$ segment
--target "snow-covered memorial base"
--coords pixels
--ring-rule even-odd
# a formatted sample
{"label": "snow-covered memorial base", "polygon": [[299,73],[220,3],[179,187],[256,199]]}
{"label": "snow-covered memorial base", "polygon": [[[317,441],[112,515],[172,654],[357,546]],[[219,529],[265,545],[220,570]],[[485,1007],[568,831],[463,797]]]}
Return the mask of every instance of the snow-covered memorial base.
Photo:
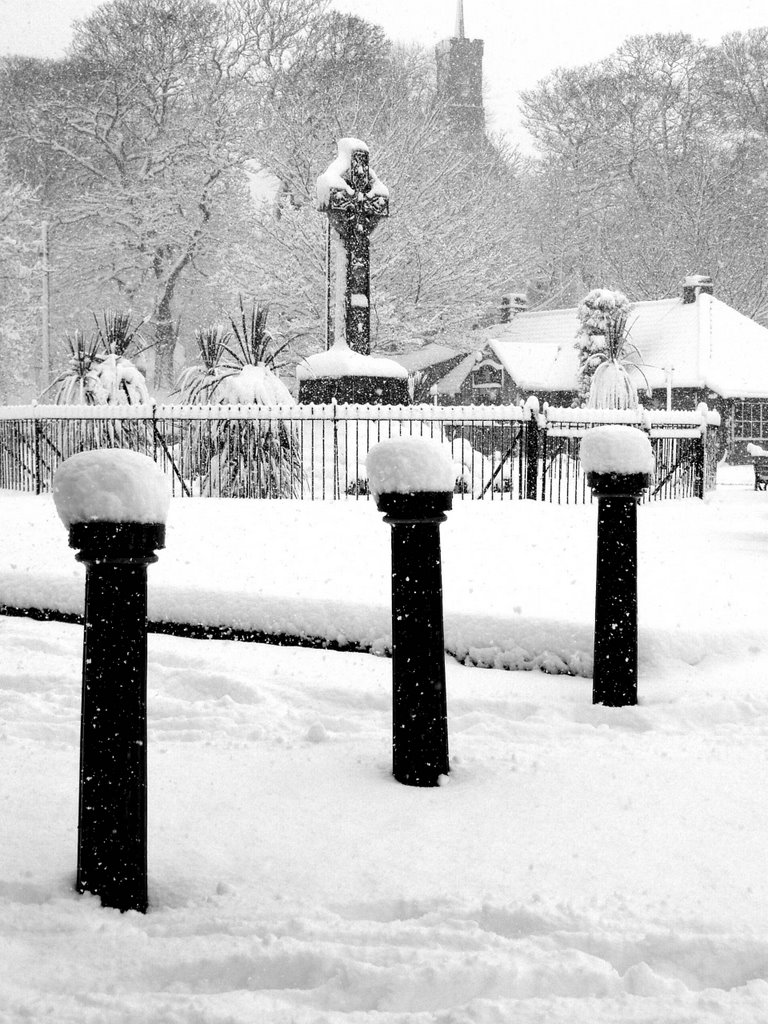
{"label": "snow-covered memorial base", "polygon": [[[447,660],[451,780],[434,790],[398,786],[390,775],[391,662],[368,655],[154,636],[149,637],[150,910],[122,915],[74,892],[82,628],[0,617],[2,725],[0,791],[4,830],[0,853],[0,1019],[10,1022],[278,1024],[616,1024],[751,1024],[768,1018],[768,835],[765,790],[768,726],[768,655],[764,586],[768,570],[768,509],[749,472],[731,470],[731,483],[708,499],[639,507],[640,705],[628,709],[593,708],[585,676],[481,669]],[[151,614],[205,615],[317,634],[387,639],[389,535],[374,507],[182,500],[171,505],[166,548],[150,575]],[[522,503],[457,505],[441,528],[447,633],[475,663],[587,670],[594,578],[595,508]],[[2,599],[63,606],[82,593],[83,569],[75,564],[50,496],[1,495],[0,588]]]}

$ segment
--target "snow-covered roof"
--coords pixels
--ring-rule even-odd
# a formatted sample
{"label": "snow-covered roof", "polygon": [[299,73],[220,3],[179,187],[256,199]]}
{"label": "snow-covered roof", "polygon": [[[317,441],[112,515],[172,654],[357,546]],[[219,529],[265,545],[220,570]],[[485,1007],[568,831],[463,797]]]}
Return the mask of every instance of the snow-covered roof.
{"label": "snow-covered roof", "polygon": [[509,342],[504,338],[490,341],[490,347],[497,357],[506,371],[519,386],[527,390],[554,391],[575,389],[578,372],[578,357],[573,338],[565,342],[529,341]]}
{"label": "snow-covered roof", "polygon": [[[667,385],[667,369],[671,367],[673,387],[708,388],[725,397],[753,396],[768,397],[768,330],[711,295],[701,293],[695,302],[684,304],[680,298],[634,302],[629,319],[630,341],[640,352],[642,369],[651,387],[661,388]],[[489,327],[480,332],[511,377],[524,390],[569,391],[577,389],[578,357],[574,345],[579,325],[575,307],[564,309],[518,313],[511,322]],[[637,383],[644,383],[638,374]]]}
{"label": "snow-covered roof", "polygon": [[431,343],[418,349],[408,352],[397,354],[393,354],[390,358],[402,365],[410,372],[415,372],[466,354],[464,351],[435,343]]}
{"label": "snow-covered roof", "polygon": [[709,301],[701,308],[706,327],[702,331],[702,356],[706,369],[706,386],[725,397],[768,397],[768,329],[709,296],[702,296]]}
{"label": "snow-covered roof", "polygon": [[478,351],[469,353],[443,377],[434,384],[430,390],[431,394],[448,395],[456,395],[460,390],[462,385],[482,354]]}

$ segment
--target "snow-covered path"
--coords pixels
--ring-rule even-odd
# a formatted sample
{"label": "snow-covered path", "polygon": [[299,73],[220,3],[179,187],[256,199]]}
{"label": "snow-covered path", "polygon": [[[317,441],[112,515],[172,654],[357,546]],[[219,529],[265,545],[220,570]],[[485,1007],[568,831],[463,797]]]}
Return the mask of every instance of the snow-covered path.
{"label": "snow-covered path", "polygon": [[[169,515],[167,546],[150,570],[149,615],[152,620],[227,626],[270,634],[305,635],[382,653],[390,644],[390,531],[371,502],[343,503],[175,499]],[[544,667],[549,672],[591,673],[597,506],[562,506],[524,501],[473,502],[457,500],[442,529],[446,649],[465,663],[515,669]],[[766,620],[763,595],[768,559],[764,538],[768,522],[768,501],[747,485],[722,487],[707,501],[656,502],[641,506],[638,513],[641,669],[660,672],[671,658],[690,664],[707,657],[731,657],[763,643]],[[4,529],[0,535],[0,605],[82,611],[84,568],[75,559],[50,497],[0,492]]]}
{"label": "snow-covered path", "polygon": [[[594,709],[586,677],[471,668],[447,661],[452,777],[435,791],[403,788],[390,777],[390,661],[368,655],[150,636],[150,913],[121,915],[71,891],[75,864],[81,629],[0,617],[0,797],[5,829],[0,858],[0,1021],[176,1024],[482,1024],[764,1022],[768,1017],[768,833],[765,792],[768,763],[768,630],[761,627],[762,584],[768,560],[768,506],[764,495],[733,487],[685,515],[669,506],[642,510],[641,541],[661,551],[660,537],[679,539],[658,574],[641,561],[641,705],[630,709]],[[472,590],[447,589],[446,604],[458,622],[487,623],[489,613],[551,643],[589,626],[588,585],[566,576],[594,556],[586,549],[590,522],[573,533],[557,509],[543,512],[538,533],[528,524],[525,570],[487,593],[489,539],[475,528],[476,559],[467,564]],[[344,602],[360,601],[359,622],[385,565],[384,557],[353,595],[350,570],[339,569],[345,587],[328,586],[328,622]],[[307,575],[311,591],[348,538],[329,533]],[[30,551],[57,545],[60,579],[74,574],[59,523],[48,538],[41,529]],[[276,547],[300,561],[308,542],[276,533],[260,549],[269,568]],[[171,562],[171,540],[150,578]],[[547,585],[542,591],[530,584],[536,564]],[[236,569],[222,564],[221,591]],[[8,586],[14,570],[2,568],[0,585]],[[559,561],[564,585],[551,583]],[[446,572],[454,543],[445,539]]]}

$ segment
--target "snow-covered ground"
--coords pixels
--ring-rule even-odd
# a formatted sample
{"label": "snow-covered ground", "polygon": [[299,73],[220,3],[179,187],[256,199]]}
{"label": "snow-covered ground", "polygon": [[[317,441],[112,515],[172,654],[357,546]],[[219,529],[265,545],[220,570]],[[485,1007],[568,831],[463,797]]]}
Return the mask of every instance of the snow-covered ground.
{"label": "snow-covered ground", "polygon": [[[447,659],[452,770],[447,785],[427,791],[400,786],[390,778],[390,660],[365,654],[150,636],[150,913],[121,915],[72,892],[76,838],[81,628],[69,625],[0,618],[0,801],[5,829],[0,856],[0,1021],[321,1024],[540,1024],[763,1022],[768,1018],[768,690],[768,615],[768,495],[751,491],[750,471],[730,470],[708,502],[657,503],[640,507],[640,706],[626,709],[592,708],[589,679],[596,509],[518,502],[459,502],[442,527],[447,646],[470,666]],[[151,617],[310,635],[387,650],[389,531],[372,505],[184,500],[171,504],[167,547],[150,571]],[[1,494],[0,602],[76,611],[82,600],[83,568],[76,564],[51,499]],[[531,671],[493,671],[477,664],[535,668]]]}

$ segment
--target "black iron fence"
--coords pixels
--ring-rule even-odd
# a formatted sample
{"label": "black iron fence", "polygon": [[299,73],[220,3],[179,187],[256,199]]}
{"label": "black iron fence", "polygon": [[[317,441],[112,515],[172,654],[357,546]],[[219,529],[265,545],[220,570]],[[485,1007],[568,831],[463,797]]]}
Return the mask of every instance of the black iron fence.
{"label": "black iron fence", "polygon": [[700,496],[715,486],[715,442],[719,417],[702,406],[695,413],[619,412],[561,409],[539,411],[534,399],[525,406],[282,406],[193,406],[165,405],[113,407],[36,406],[0,408],[0,488],[41,493],[49,490],[56,467],[71,454],[96,448],[122,446],[151,456],[168,474],[175,495],[328,500],[367,498],[365,459],[370,446],[384,439],[415,436],[437,440],[449,447],[457,470],[456,493],[463,499],[507,500],[525,498],[567,503],[592,500],[578,457],[580,439],[589,428],[606,423],[626,423],[648,431],[656,460],[655,481],[649,496],[652,500]]}
{"label": "black iron fence", "polygon": [[620,411],[571,409],[547,409],[540,427],[540,471],[537,478],[539,499],[563,503],[582,503],[591,501],[591,493],[579,460],[580,441],[586,431],[594,426],[615,423],[633,426],[648,432],[655,460],[654,478],[646,500],[656,500],[701,497],[716,487],[717,439],[720,415],[701,405],[695,412],[673,411]]}

